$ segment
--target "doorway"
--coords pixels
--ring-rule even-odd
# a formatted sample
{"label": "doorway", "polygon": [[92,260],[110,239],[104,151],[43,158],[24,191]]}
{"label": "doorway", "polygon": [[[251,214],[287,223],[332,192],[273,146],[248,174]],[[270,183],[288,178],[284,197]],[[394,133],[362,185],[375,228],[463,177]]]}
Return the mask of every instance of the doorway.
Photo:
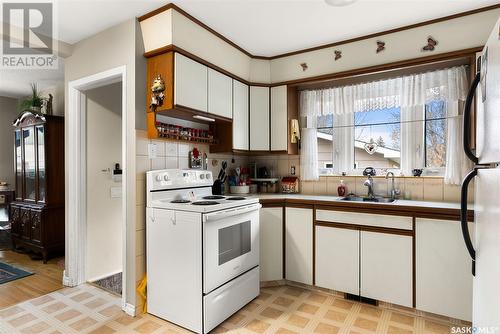
{"label": "doorway", "polygon": [[122,162],[127,161],[126,137],[127,129],[126,107],[127,103],[126,88],[126,67],[122,66],[68,83],[67,91],[68,101],[66,131],[66,147],[67,157],[66,168],[68,175],[66,189],[66,268],[64,274],[63,285],[74,286],[91,281],[98,284],[119,286],[121,291],[122,309],[133,316],[136,309],[127,303],[126,288],[127,278],[126,264],[127,234],[126,227],[127,201],[125,196],[127,187],[127,169],[122,167]]}

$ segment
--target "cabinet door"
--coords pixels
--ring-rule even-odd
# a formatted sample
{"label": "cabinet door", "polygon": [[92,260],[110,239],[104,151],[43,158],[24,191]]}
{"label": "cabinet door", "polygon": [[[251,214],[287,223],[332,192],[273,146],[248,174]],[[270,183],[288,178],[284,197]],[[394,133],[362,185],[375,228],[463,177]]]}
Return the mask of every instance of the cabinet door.
{"label": "cabinet door", "polygon": [[34,127],[27,127],[22,129],[23,136],[24,150],[24,188],[24,200],[35,201],[36,199],[36,158],[35,149],[36,151],[35,142],[35,132]]}
{"label": "cabinet door", "polygon": [[412,308],[412,237],[401,235],[361,231],[361,271],[360,292],[361,296],[392,303]]}
{"label": "cabinet door", "polygon": [[21,218],[21,210],[18,206],[11,205],[11,232],[12,236],[18,237],[21,235],[22,231],[21,227],[22,223]]}
{"label": "cabinet door", "polygon": [[42,233],[42,212],[40,211],[32,211],[31,214],[31,241],[35,243],[41,243]]}
{"label": "cabinet door", "polygon": [[37,177],[38,182],[37,189],[37,201],[42,202],[46,202],[46,178],[45,155],[45,127],[42,125],[36,127],[37,147],[37,173],[38,179]]}
{"label": "cabinet door", "polygon": [[18,200],[22,200],[23,196],[23,168],[22,141],[22,137],[21,130],[16,130],[14,135],[15,145],[15,185],[16,189],[15,194],[15,198]]}
{"label": "cabinet door", "polygon": [[283,207],[273,207],[271,208],[262,208],[260,211],[260,281],[273,281],[283,279]]}
{"label": "cabinet door", "polygon": [[238,81],[233,80],[233,149],[242,150],[249,150],[249,90],[248,86]]}
{"label": "cabinet door", "polygon": [[270,139],[269,135],[270,131],[269,118],[269,87],[259,87],[251,86],[250,89],[250,150],[261,151],[268,151],[270,148]]}
{"label": "cabinet door", "polygon": [[201,111],[207,112],[208,96],[208,88],[207,67],[176,52],[175,57],[174,85],[175,83],[174,94],[174,98],[175,104]]}
{"label": "cabinet door", "polygon": [[[472,315],[472,295],[473,277],[471,273],[471,261],[463,241],[460,222],[425,219],[418,218],[416,222],[416,305],[417,309],[464,320],[471,321]],[[469,230],[473,232],[473,223],[469,223]]]}
{"label": "cabinet door", "polygon": [[271,151],[287,151],[288,147],[287,145],[288,141],[288,128],[287,95],[287,85],[271,87],[271,119],[270,123],[272,128],[271,135]]}
{"label": "cabinet door", "polygon": [[311,285],[312,281],[313,234],[313,213],[312,209],[294,208],[286,207],[286,235],[285,243],[286,265],[286,279],[293,281]]}
{"label": "cabinet door", "polygon": [[22,208],[21,210],[20,231],[21,238],[27,241],[31,240],[31,220],[30,211],[31,210]]}
{"label": "cabinet door", "polygon": [[348,229],[320,226],[316,226],[316,241],[315,245],[316,259],[316,276],[315,285],[321,287],[352,294],[359,295],[359,230]]}
{"label": "cabinet door", "polygon": [[209,113],[229,118],[233,118],[232,104],[233,106],[233,98],[232,79],[225,75],[212,69],[208,69],[208,111]]}

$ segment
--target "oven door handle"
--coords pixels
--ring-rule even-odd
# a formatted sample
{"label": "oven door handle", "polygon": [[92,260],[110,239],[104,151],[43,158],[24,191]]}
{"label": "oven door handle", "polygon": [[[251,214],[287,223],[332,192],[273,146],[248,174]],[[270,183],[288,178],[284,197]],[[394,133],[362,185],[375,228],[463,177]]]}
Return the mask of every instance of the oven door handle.
{"label": "oven door handle", "polygon": [[234,208],[229,210],[225,210],[212,213],[204,214],[203,216],[203,220],[205,223],[207,222],[219,220],[229,217],[255,211],[261,208],[263,206],[259,203],[241,207]]}

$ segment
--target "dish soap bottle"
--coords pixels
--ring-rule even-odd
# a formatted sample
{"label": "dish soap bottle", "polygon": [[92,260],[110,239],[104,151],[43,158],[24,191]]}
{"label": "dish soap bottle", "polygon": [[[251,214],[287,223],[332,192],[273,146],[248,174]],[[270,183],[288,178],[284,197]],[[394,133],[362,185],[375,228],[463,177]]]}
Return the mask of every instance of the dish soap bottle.
{"label": "dish soap bottle", "polygon": [[338,193],[338,196],[345,197],[347,193],[347,187],[344,183],[344,180],[342,180],[341,179],[340,184],[337,189]]}

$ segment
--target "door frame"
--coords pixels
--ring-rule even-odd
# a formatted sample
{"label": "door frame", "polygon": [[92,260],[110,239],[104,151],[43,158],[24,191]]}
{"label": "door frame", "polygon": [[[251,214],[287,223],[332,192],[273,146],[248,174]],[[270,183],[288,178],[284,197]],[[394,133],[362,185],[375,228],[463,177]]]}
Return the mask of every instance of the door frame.
{"label": "door frame", "polygon": [[126,65],[115,68],[75,80],[67,82],[68,106],[66,116],[67,120],[66,135],[66,150],[67,154],[66,167],[67,172],[66,193],[66,215],[65,224],[66,242],[65,251],[66,257],[63,278],[63,286],[76,286],[86,282],[86,277],[87,219],[86,215],[87,205],[86,200],[87,192],[86,167],[87,163],[86,148],[86,138],[87,134],[86,121],[86,98],[85,91],[118,82],[122,82],[122,171],[122,269],[122,309],[129,315],[135,316],[135,306],[127,303],[126,287],[129,281],[134,282],[133,277],[127,277],[127,208],[131,205],[127,203],[127,191],[128,187],[127,180],[128,171],[126,162],[128,161],[127,142],[128,125],[127,118],[127,80]]}

